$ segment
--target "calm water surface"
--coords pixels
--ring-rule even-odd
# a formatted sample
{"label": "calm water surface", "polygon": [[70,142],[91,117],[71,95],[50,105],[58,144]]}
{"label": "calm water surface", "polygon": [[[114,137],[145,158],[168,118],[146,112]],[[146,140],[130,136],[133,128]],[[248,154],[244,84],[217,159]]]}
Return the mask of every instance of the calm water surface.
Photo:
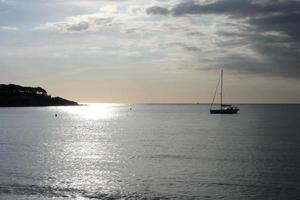
{"label": "calm water surface", "polygon": [[300,199],[300,105],[242,105],[239,115],[210,115],[206,105],[103,105],[73,107],[23,108],[0,108],[0,200],[37,199],[80,199],[84,200],[93,199],[247,199]]}

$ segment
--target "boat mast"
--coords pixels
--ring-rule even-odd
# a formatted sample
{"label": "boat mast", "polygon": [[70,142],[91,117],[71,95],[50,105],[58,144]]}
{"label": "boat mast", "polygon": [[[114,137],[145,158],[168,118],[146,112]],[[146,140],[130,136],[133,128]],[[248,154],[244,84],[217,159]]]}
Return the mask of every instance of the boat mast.
{"label": "boat mast", "polygon": [[223,91],[222,93],[223,87],[223,68],[221,71],[221,106],[220,104],[221,108],[222,111],[222,103],[223,105],[222,100],[222,95]]}
{"label": "boat mast", "polygon": [[215,98],[217,94],[220,83],[221,79],[221,77],[218,81],[217,87],[216,87],[213,98],[212,102],[210,106],[210,110],[211,109],[214,103]]}

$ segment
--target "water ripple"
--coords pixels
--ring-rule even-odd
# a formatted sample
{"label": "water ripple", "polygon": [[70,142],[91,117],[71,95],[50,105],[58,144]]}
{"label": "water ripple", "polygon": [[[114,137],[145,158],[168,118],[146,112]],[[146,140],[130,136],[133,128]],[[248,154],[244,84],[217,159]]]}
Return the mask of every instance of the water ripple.
{"label": "water ripple", "polygon": [[141,194],[137,193],[127,194],[123,194],[120,192],[110,192],[90,191],[82,189],[62,187],[45,186],[39,185],[12,184],[8,184],[2,183],[4,184],[0,184],[0,194],[14,195],[35,196],[41,196],[49,198],[76,198],[81,197],[89,199],[101,199],[105,200],[124,199],[132,199],[155,200],[165,200],[169,199],[168,197],[156,196],[147,197]]}

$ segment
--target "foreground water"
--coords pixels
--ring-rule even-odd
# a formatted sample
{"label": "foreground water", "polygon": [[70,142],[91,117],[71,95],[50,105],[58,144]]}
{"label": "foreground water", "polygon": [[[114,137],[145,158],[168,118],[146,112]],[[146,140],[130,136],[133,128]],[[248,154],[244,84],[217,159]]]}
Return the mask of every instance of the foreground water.
{"label": "foreground water", "polygon": [[238,115],[210,115],[206,105],[102,105],[50,108],[0,108],[0,199],[6,200],[25,199],[143,199],[281,199],[300,199],[300,105],[243,105]]}

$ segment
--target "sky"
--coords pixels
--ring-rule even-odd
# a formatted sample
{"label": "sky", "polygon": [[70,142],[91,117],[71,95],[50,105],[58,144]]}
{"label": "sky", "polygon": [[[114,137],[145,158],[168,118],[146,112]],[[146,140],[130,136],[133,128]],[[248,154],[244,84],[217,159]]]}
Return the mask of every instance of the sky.
{"label": "sky", "polygon": [[300,103],[300,0],[128,0],[0,0],[0,82],[6,84],[11,83],[29,86],[42,86],[53,96],[60,96],[80,102],[135,103],[202,103],[211,102],[220,74],[220,69],[224,69],[224,102],[243,103]]}

